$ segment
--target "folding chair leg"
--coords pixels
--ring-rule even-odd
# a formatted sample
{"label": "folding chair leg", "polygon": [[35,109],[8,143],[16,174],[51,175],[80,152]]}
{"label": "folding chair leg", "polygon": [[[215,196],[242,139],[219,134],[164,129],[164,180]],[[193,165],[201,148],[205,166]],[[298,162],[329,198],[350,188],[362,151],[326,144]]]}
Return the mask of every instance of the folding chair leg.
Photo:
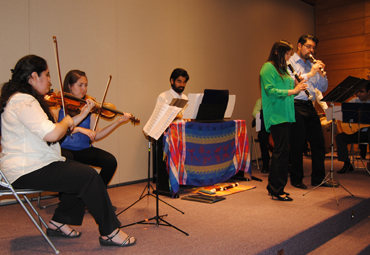
{"label": "folding chair leg", "polygon": [[[54,250],[55,254],[59,254],[59,252],[55,247],[48,237],[42,229],[41,227],[27,208],[17,194],[16,196],[15,194],[16,199],[32,221],[37,228],[43,236],[44,238],[52,248]],[[35,213],[37,217],[43,224],[46,228],[48,228],[47,224],[45,222],[33,206],[29,200],[26,195],[23,195],[28,204],[32,209]]]}
{"label": "folding chair leg", "polygon": [[41,193],[39,193],[38,198],[38,207],[41,209],[45,209],[52,206],[57,205],[59,202],[52,203],[47,205],[41,206]]}

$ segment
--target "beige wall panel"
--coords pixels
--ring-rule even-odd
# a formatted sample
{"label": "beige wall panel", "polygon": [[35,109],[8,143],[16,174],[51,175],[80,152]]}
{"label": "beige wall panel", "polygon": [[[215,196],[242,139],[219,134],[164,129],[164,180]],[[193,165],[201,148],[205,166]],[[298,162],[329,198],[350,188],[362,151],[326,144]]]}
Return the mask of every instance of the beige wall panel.
{"label": "beige wall panel", "polygon": [[340,38],[329,40],[320,41],[319,44],[317,51],[317,56],[330,55],[335,55],[335,54],[339,55],[340,58],[340,54],[354,52],[358,52],[363,51],[370,50],[370,34],[364,34],[362,35]]}
{"label": "beige wall panel", "polygon": [[325,63],[325,70],[329,71],[332,70],[352,69],[356,68],[360,68],[369,67],[370,65],[370,51],[366,51],[364,52],[360,52],[341,54],[339,58],[337,55],[334,55],[322,56],[321,60]]}
{"label": "beige wall panel", "polygon": [[316,29],[316,33],[317,37],[321,40],[325,40],[330,39],[346,37],[364,34],[366,30],[365,25],[365,18],[359,18],[357,19],[335,23],[325,25],[317,24]]}
{"label": "beige wall panel", "polygon": [[320,10],[317,10],[316,15],[316,22],[321,25],[345,21],[360,18],[364,18],[365,16],[365,3],[366,2],[363,1],[359,2],[348,2],[347,4],[329,8]]}
{"label": "beige wall panel", "polygon": [[14,68],[15,64],[20,58],[29,53],[29,19],[28,0],[13,0],[15,1],[2,0],[0,3],[0,32],[1,30],[0,43],[1,46],[0,51],[0,84],[1,84],[7,81],[11,78],[11,74],[10,69]]}
{"label": "beige wall panel", "polygon": [[[86,71],[89,79],[89,94],[100,100],[109,75],[114,76],[107,97],[107,101],[115,104],[119,110],[131,113],[142,120],[140,126],[134,127],[130,124],[124,125],[103,140],[94,144],[98,147],[107,150],[116,156],[118,161],[117,172],[111,184],[128,182],[147,178],[147,168],[148,142],[141,131],[152,113],[157,95],[170,88],[169,75],[175,67],[183,67],[189,71],[190,77],[185,93],[201,93],[205,88],[226,89],[237,96],[233,119],[246,119],[249,129],[252,118],[251,114],[256,100],[260,97],[259,72],[268,55],[273,43],[278,40],[285,39],[293,43],[295,47],[299,36],[305,33],[314,33],[314,11],[313,7],[301,1],[291,0],[235,0],[231,1],[217,0],[136,0],[110,0],[106,1],[94,0],[30,0],[28,1],[13,1],[8,16],[0,16],[2,34],[8,34],[16,39],[8,39],[9,49],[0,49],[2,56],[8,51],[11,58],[2,69],[8,70],[10,62],[12,67],[20,57],[29,53],[40,55],[48,61],[52,77],[53,89],[58,87],[52,36],[57,36],[59,49],[62,77],[71,69],[80,69]],[[21,19],[15,17],[16,32],[2,25],[20,10],[24,10]],[[100,126],[108,125],[110,121],[101,121]],[[296,20],[305,20],[304,23],[292,22]],[[9,79],[7,74],[3,79]]]}

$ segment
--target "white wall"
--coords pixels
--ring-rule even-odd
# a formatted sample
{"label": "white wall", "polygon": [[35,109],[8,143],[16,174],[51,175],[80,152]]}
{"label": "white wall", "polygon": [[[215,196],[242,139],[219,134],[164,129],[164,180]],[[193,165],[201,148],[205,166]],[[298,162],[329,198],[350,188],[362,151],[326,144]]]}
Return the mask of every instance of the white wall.
{"label": "white wall", "polygon": [[[120,127],[112,134],[94,145],[113,153],[119,162],[117,172],[111,184],[127,182],[147,178],[147,164],[148,142],[141,131],[152,112],[158,95],[169,88],[169,75],[175,67],[185,68],[191,76],[184,93],[201,93],[205,88],[226,89],[237,96],[233,119],[246,119],[249,128],[252,119],[251,114],[255,101],[260,95],[258,80],[260,68],[267,58],[272,45],[276,40],[285,39],[296,45],[300,35],[306,33],[314,33],[314,7],[298,0],[103,0],[0,0],[0,82],[6,82],[10,77],[10,70],[21,57],[28,54],[35,54],[44,57],[48,62],[52,78],[53,88],[59,88],[53,47],[52,36],[56,36],[58,41],[62,78],[71,69],[81,69],[87,73],[89,81],[89,89],[88,94],[101,100],[109,75],[114,76],[107,96],[107,101],[115,104],[118,110],[131,113],[141,120],[141,125],[134,127],[129,123]],[[100,127],[107,125],[110,121],[100,121]]]}

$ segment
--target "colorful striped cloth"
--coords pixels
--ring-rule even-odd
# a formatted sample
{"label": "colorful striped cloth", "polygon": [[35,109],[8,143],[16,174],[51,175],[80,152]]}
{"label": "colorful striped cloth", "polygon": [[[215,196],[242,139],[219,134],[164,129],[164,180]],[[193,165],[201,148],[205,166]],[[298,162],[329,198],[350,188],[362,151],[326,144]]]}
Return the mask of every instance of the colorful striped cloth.
{"label": "colorful striped cloth", "polygon": [[170,188],[173,194],[179,192],[179,185],[184,185],[203,186],[212,185],[226,180],[233,176],[239,171],[243,171],[251,174],[249,149],[249,145],[245,120],[236,120],[227,122],[217,123],[177,122],[170,125],[168,129],[164,134],[164,152],[166,156],[167,169],[169,176]]}

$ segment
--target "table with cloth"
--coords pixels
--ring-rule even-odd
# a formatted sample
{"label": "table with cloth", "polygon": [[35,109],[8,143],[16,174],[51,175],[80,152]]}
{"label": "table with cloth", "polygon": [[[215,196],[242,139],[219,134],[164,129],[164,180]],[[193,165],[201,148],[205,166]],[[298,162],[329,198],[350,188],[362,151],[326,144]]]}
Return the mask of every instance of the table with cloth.
{"label": "table with cloth", "polygon": [[166,156],[167,169],[169,177],[170,189],[173,195],[179,191],[181,185],[205,186],[215,184],[227,180],[240,171],[246,172],[251,176],[249,145],[246,125],[244,120],[234,120],[220,123],[178,122],[172,123],[164,134],[163,143],[164,152]]}

